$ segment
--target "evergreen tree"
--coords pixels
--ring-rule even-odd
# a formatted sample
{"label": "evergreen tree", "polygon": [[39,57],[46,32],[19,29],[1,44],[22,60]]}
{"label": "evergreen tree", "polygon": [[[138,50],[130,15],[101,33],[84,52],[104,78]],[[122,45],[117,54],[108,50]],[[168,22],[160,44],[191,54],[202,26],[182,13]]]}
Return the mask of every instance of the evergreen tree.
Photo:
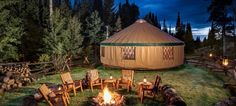
{"label": "evergreen tree", "polygon": [[139,10],[138,6],[134,4],[130,4],[129,1],[130,0],[126,0],[126,3],[124,4],[120,7],[119,8],[119,14],[121,18],[122,26],[122,28],[124,28],[134,23],[138,18],[139,14]]}
{"label": "evergreen tree", "polygon": [[[23,61],[35,61],[42,52],[43,44],[42,34],[43,36],[43,30],[49,18],[47,14],[48,14],[49,10],[48,7],[49,9],[48,5],[42,5],[42,1],[28,0],[23,0],[18,4],[20,5],[14,5],[20,8],[18,10],[16,13],[18,15],[21,17],[22,17],[23,21],[22,25],[24,26],[24,30],[25,32],[21,40],[21,45],[19,46],[20,52],[23,56],[23,58],[22,56]],[[36,55],[31,55],[34,54]]]}
{"label": "evergreen tree", "polygon": [[168,33],[168,29],[167,28],[165,18],[163,21],[163,26],[162,30],[167,33]]}
{"label": "evergreen tree", "polygon": [[104,14],[103,15],[104,19],[103,20],[105,25],[110,25],[111,26],[113,20],[111,19],[114,19],[113,16],[114,18],[113,14],[113,10],[114,0],[104,0]]}
{"label": "evergreen tree", "polygon": [[104,0],[104,9],[103,16],[104,18],[101,17],[104,23],[108,28],[109,34],[112,35],[115,30],[116,16],[114,12],[113,14],[114,9],[113,8],[114,4],[114,0]]}
{"label": "evergreen tree", "polygon": [[102,34],[101,31],[102,25],[103,27],[103,22],[102,22],[100,17],[99,16],[97,11],[96,11],[94,12],[86,19],[87,27],[86,33],[88,34],[89,42],[90,40],[89,44],[91,45],[100,43],[100,41],[105,37],[103,36],[98,34]]}
{"label": "evergreen tree", "polygon": [[207,42],[207,38],[205,36],[202,43],[202,45],[203,47],[208,46]]}
{"label": "evergreen tree", "polygon": [[170,24],[169,27],[168,33],[171,35],[172,35],[171,26]]}
{"label": "evergreen tree", "polygon": [[[92,10],[97,11],[99,12],[99,16],[102,17],[103,15],[104,8],[102,7],[104,7],[103,4],[104,3],[104,6],[106,1],[106,0],[103,1],[105,2],[102,1],[104,0],[98,0],[94,0],[94,9]],[[105,11],[106,11],[106,10],[105,9]]]}
{"label": "evergreen tree", "polygon": [[67,29],[65,29],[66,23],[66,19],[61,13],[59,9],[56,9],[54,13],[52,15],[51,29],[49,25],[48,27],[45,31],[46,35],[44,37],[44,43],[46,48],[45,49],[46,53],[53,56],[56,55],[62,56],[66,55],[65,47],[64,42],[67,40],[65,40],[69,34],[69,30]]}
{"label": "evergreen tree", "polygon": [[200,48],[201,46],[201,40],[199,36],[198,35],[195,41],[195,48]]}
{"label": "evergreen tree", "polygon": [[208,34],[208,38],[205,45],[208,46],[212,46],[216,44],[216,40],[215,36],[216,38],[215,34],[216,32],[214,27],[212,23],[211,29],[210,29]]}
{"label": "evergreen tree", "polygon": [[70,16],[69,19],[68,27],[69,31],[68,35],[69,33],[69,35],[67,39],[65,39],[66,41],[65,46],[66,44],[66,51],[69,55],[76,56],[76,54],[80,53],[81,52],[81,48],[83,40],[83,38],[81,34],[81,24],[79,20],[78,21],[77,17],[73,16],[74,17]]}
{"label": "evergreen tree", "polygon": [[175,31],[176,29],[175,37],[176,37],[181,40],[184,41],[185,27],[185,26],[181,21],[180,17],[180,13],[178,12],[177,20],[176,25]]}
{"label": "evergreen tree", "polygon": [[105,36],[102,34],[101,29],[103,25],[103,24],[100,17],[99,16],[97,11],[94,11],[86,20],[86,27],[87,29],[85,30],[87,34],[87,40],[88,42],[85,53],[87,56],[91,55],[93,52],[94,56],[93,54],[95,61],[96,62],[98,62],[98,58],[99,54],[97,45],[99,45],[100,42],[105,39]]}
{"label": "evergreen tree", "polygon": [[80,33],[81,29],[81,25],[77,18],[69,16],[70,17],[66,17],[64,11],[59,11],[63,9],[60,9],[56,8],[52,15],[52,19],[51,26],[47,26],[49,27],[45,30],[46,35],[45,33],[44,39],[45,51],[51,58],[55,67],[57,71],[61,70],[64,64],[64,63],[68,56],[73,56],[80,51],[80,47],[83,39]]}
{"label": "evergreen tree", "polygon": [[190,53],[193,52],[194,48],[194,42],[191,28],[191,24],[189,23],[187,23],[186,32],[184,36],[185,44],[186,44],[185,49],[186,53]]}
{"label": "evergreen tree", "polygon": [[155,26],[160,29],[161,29],[161,25],[157,17],[154,13],[150,12],[149,13],[145,15],[144,19],[149,23]]}
{"label": "evergreen tree", "polygon": [[19,0],[12,1],[6,0],[1,0],[0,3],[0,62],[2,62],[10,59],[13,60],[19,60],[20,56],[20,55],[18,52],[18,46],[21,42],[20,43],[20,39],[24,33],[22,23],[22,19],[18,16],[17,16],[11,12],[16,10],[13,10],[18,8],[14,8],[11,7],[14,7],[13,4],[15,4],[19,3]]}
{"label": "evergreen tree", "polygon": [[121,19],[122,18],[118,17],[116,22],[115,25],[115,32],[119,32],[122,28],[121,23]]}
{"label": "evergreen tree", "polygon": [[176,31],[181,30],[181,23],[180,16],[180,12],[178,12],[176,24],[176,29],[175,27]]}
{"label": "evergreen tree", "polygon": [[225,56],[226,52],[226,44],[223,42],[226,42],[225,37],[227,33],[232,33],[232,25],[231,23],[232,19],[232,15],[231,17],[229,11],[230,11],[229,7],[230,8],[232,4],[232,0],[212,0],[211,4],[209,5],[208,10],[210,14],[209,19],[209,21],[211,21],[215,27],[216,28],[218,28],[218,32],[215,32],[219,34],[220,34],[222,39],[223,45],[223,56]]}

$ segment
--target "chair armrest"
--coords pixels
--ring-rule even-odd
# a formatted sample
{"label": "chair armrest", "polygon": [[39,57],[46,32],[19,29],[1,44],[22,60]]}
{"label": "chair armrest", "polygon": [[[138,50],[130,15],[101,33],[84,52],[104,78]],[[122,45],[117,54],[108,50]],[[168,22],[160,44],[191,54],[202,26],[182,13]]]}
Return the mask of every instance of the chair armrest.
{"label": "chair armrest", "polygon": [[83,80],[74,80],[74,82],[81,82]]}
{"label": "chair armrest", "polygon": [[82,82],[82,80],[74,80],[74,83],[78,83],[81,84]]}
{"label": "chair armrest", "polygon": [[74,83],[66,83],[62,85],[68,86],[69,85],[74,85]]}

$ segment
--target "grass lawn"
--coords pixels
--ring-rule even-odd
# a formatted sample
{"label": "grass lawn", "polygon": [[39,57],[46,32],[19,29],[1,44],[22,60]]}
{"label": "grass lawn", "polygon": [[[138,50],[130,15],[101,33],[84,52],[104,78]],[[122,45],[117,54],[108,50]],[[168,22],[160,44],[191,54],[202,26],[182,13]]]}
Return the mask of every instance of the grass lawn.
{"label": "grass lawn", "polygon": [[[229,92],[222,87],[223,83],[221,77],[217,77],[210,72],[204,69],[194,67],[190,65],[184,65],[180,67],[172,69],[155,71],[135,71],[134,78],[134,83],[141,81],[145,75],[150,82],[150,80],[154,81],[156,73],[160,75],[162,79],[162,84],[170,84],[175,88],[179,95],[181,95],[186,102],[188,106],[210,106],[217,102],[226,98],[230,96]],[[47,82],[59,84],[61,83],[61,81],[58,73],[57,75],[53,75],[42,77],[35,82],[28,86],[22,87],[23,88],[13,90],[9,92],[5,92],[4,94],[0,95],[0,106],[14,106],[21,105],[23,98],[28,95],[34,94],[41,83],[49,83]],[[144,100],[144,104],[140,104],[140,100],[136,94],[135,87],[132,92],[128,93],[124,89],[119,90],[118,92],[126,96],[126,104],[130,106],[136,106],[163,105],[163,101],[161,97],[159,97],[154,101],[146,99]],[[91,98],[97,94],[99,90],[92,92],[87,88],[82,94],[80,91],[76,97],[71,96],[71,106],[86,106],[90,104]],[[112,69],[106,69],[102,67],[98,67],[100,74],[100,78],[108,78],[111,73],[115,78],[121,77],[121,71]],[[72,71],[72,75],[73,79],[81,79],[85,77],[85,72],[90,69],[82,68],[74,68]],[[42,106],[48,105],[44,102],[40,102],[39,105]]]}

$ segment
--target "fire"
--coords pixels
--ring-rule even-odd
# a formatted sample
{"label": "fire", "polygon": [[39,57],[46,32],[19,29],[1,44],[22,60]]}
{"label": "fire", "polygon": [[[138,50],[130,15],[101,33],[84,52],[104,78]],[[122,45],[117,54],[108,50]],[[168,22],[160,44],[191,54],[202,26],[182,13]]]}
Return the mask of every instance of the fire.
{"label": "fire", "polygon": [[124,98],[124,97],[116,92],[109,91],[108,87],[105,87],[102,91],[98,93],[98,95],[94,98],[93,99],[93,103],[96,103],[93,105],[98,106],[119,106],[123,104]]}
{"label": "fire", "polygon": [[223,59],[223,63],[221,63],[225,66],[227,66],[229,64],[228,59]]}
{"label": "fire", "polygon": [[103,94],[104,104],[110,104],[112,100],[112,96],[110,92],[106,86],[103,91]]}

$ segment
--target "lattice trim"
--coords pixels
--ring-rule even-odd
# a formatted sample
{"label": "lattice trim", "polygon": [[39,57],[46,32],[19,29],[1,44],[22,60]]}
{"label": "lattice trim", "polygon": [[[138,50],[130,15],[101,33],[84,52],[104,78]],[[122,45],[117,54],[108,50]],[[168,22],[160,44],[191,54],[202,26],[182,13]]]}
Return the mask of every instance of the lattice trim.
{"label": "lattice trim", "polygon": [[163,60],[174,60],[174,47],[162,47],[163,51]]}
{"label": "lattice trim", "polygon": [[135,52],[136,50],[136,48],[131,46],[127,46],[129,47],[123,47],[121,48],[122,54],[122,58],[125,60],[135,60],[136,55],[135,57],[136,54]]}

